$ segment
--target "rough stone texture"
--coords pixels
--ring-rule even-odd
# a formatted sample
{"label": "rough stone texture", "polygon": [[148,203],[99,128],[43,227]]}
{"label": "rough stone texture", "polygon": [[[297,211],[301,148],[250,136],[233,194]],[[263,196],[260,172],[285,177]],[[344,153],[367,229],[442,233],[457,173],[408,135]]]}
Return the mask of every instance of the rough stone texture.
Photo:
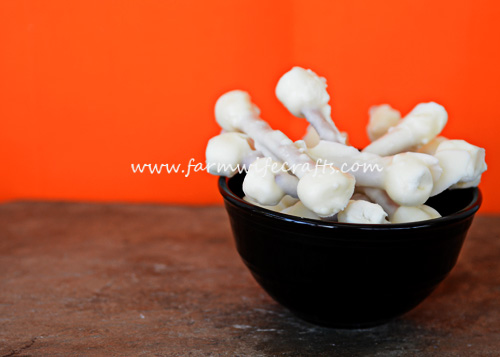
{"label": "rough stone texture", "polygon": [[38,355],[229,355],[398,356],[402,355],[421,356],[497,356],[500,350],[500,217],[477,216],[458,262],[452,273],[428,299],[413,311],[389,324],[365,330],[340,330],[317,327],[300,320],[269,298],[253,280],[236,253],[226,214],[222,207],[184,207],[141,205],[14,202],[0,205],[0,356]]}

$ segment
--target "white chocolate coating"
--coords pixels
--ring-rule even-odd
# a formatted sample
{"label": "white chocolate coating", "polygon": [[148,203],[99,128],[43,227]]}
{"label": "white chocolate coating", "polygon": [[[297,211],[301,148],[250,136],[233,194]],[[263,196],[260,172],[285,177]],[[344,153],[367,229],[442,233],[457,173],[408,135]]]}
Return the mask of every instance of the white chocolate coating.
{"label": "white chocolate coating", "polygon": [[439,145],[443,142],[448,140],[446,137],[442,136],[437,136],[426,144],[419,147],[418,146],[417,152],[422,153],[424,153],[430,155],[434,155]]}
{"label": "white chocolate coating", "polygon": [[399,206],[390,198],[386,191],[378,188],[364,187],[362,191],[369,199],[371,201],[380,205],[387,214],[391,217],[392,215]]}
{"label": "white chocolate coating", "polygon": [[393,127],[384,135],[367,146],[363,151],[378,154],[382,156],[392,155],[410,150],[416,146],[426,144],[440,133],[446,124],[448,116],[446,110],[440,105],[434,102],[418,104],[405,118],[400,121],[398,125]]}
{"label": "white chocolate coating", "polygon": [[427,103],[423,103],[419,104],[405,117],[401,123],[401,126],[410,128],[417,139],[423,144],[427,143],[438,135],[443,129],[447,123],[448,115],[444,107],[434,102]]}
{"label": "white chocolate coating", "polygon": [[268,158],[259,158],[251,164],[243,182],[243,190],[245,195],[258,202],[260,205],[273,206],[278,204],[286,194],[284,190],[278,185],[274,177],[281,172],[287,172],[280,169],[283,164]]}
{"label": "white chocolate coating", "polygon": [[285,209],[295,204],[300,201],[299,200],[288,195],[285,195],[282,199],[277,205],[271,206],[262,205],[255,200],[247,196],[244,196],[243,199],[248,202],[254,205],[271,210],[276,212],[280,212]]}
{"label": "white chocolate coating", "polygon": [[403,223],[421,220],[431,219],[440,217],[439,213],[431,207],[426,205],[422,205],[410,207],[397,205],[387,194],[385,191],[374,188],[364,188],[363,191],[369,198],[378,204],[388,213],[390,223]]}
{"label": "white chocolate coating", "polygon": [[206,152],[206,162],[209,173],[221,176],[231,177],[239,171],[237,170],[242,170],[242,166],[244,159],[253,151],[245,134],[233,132],[228,132],[216,136],[210,139],[207,145]]}
{"label": "white chocolate coating", "polygon": [[[346,139],[338,130],[331,119],[326,80],[310,70],[295,67],[281,77],[276,87],[276,96],[294,116],[306,118],[311,125],[303,141],[293,143],[282,131],[274,130],[259,117],[260,111],[252,102],[248,93],[238,90],[229,92],[221,96],[214,107],[217,123],[227,132],[209,140],[206,151],[207,170],[213,174],[232,177],[244,163],[249,169],[242,186],[248,201],[279,212],[307,218],[337,219],[341,222],[358,223],[391,223],[386,220],[387,214],[393,223],[413,222],[440,217],[439,213],[432,208],[423,204],[430,196],[437,194],[448,188],[459,188],[477,186],[486,167],[484,150],[460,140],[448,140],[437,136],[446,124],[448,117],[445,109],[440,105],[432,102],[419,104],[402,120],[399,112],[386,105],[375,106],[370,109],[370,121],[367,129],[371,142],[361,153],[356,149],[345,145]],[[350,170],[351,174],[341,172],[344,162],[347,166],[369,164],[381,166],[383,170],[365,172]],[[352,196],[356,184],[374,203],[357,199]],[[321,164],[326,163],[335,167],[316,165],[315,161]],[[283,164],[292,171],[293,175],[285,171]],[[287,195],[299,196],[299,201]]]}
{"label": "white chocolate coating", "polygon": [[303,138],[302,139],[307,147],[311,148],[315,146],[320,142],[320,138],[317,132],[312,125],[309,125],[306,130],[306,132]]}
{"label": "white chocolate coating", "polygon": [[394,109],[388,104],[381,104],[383,105],[372,106],[369,110],[369,123],[367,127],[367,131],[370,141],[374,141],[384,135],[388,132],[389,128],[396,126],[401,118],[400,112]]}
{"label": "white chocolate coating", "polygon": [[366,187],[385,189],[391,198],[400,205],[415,205],[422,204],[429,198],[434,182],[441,175],[441,169],[438,164],[438,160],[432,156],[419,153],[405,153],[387,157],[383,157],[370,153],[360,153],[357,149],[334,142],[322,141],[317,145],[308,149],[308,153],[313,159],[332,164],[345,172],[351,173],[356,179],[356,185]]}
{"label": "white chocolate coating", "polygon": [[376,224],[384,224],[391,223],[386,220],[387,214],[380,205],[363,200],[350,200],[348,205],[343,211],[339,212],[337,216],[339,222],[347,223]]}
{"label": "white chocolate coating", "polygon": [[394,213],[391,217],[391,223],[404,223],[422,221],[442,217],[436,210],[429,206],[425,205],[420,205],[414,207],[400,206]]}
{"label": "white chocolate coating", "polygon": [[330,98],[326,90],[326,80],[318,76],[313,72],[299,67],[295,67],[280,78],[276,88],[276,94],[278,98],[292,114],[298,117],[305,117],[309,123],[313,126],[321,139],[345,143],[347,138],[339,132],[331,118],[331,109],[328,103]]}
{"label": "white chocolate coating", "polygon": [[288,207],[281,210],[281,214],[282,213],[303,218],[316,219],[320,219],[320,217],[306,207],[304,205],[301,201],[299,201],[294,204]]}
{"label": "white chocolate coating", "polygon": [[280,78],[275,91],[277,97],[292,114],[298,117],[304,117],[303,108],[312,108],[319,109],[325,117],[330,117],[331,108],[328,104],[330,97],[326,90],[327,87],[325,78],[319,76],[311,70],[307,70],[300,67],[293,67],[290,71],[286,73]]}
{"label": "white chocolate coating", "polygon": [[[313,147],[308,147],[307,152],[314,160],[323,159],[334,161],[339,158],[358,156],[362,154],[356,148],[339,143],[330,141],[321,140],[318,144]],[[373,155],[368,153],[367,155]]]}
{"label": "white chocolate coating", "polygon": [[215,107],[215,115],[217,123],[226,131],[241,131],[241,122],[242,116],[248,115],[253,116],[259,116],[260,110],[252,103],[248,93],[240,90],[233,90],[222,95],[217,101]]}
{"label": "white chocolate coating", "polygon": [[392,164],[387,168],[386,173],[385,189],[390,197],[398,204],[404,206],[416,206],[425,203],[430,196],[433,186],[433,177],[431,172],[426,164],[413,156],[406,154],[396,154],[393,158]]}
{"label": "white chocolate coating", "polygon": [[314,162],[305,154],[300,152],[294,144],[285,134],[278,130],[273,130],[266,121],[262,120],[259,116],[259,110],[251,101],[248,93],[241,91],[231,91],[221,96],[216,105],[216,119],[223,129],[229,131],[240,131],[246,134],[252,139],[257,150],[261,151],[264,155],[281,161],[290,167],[293,174],[300,178],[312,168],[314,167]]}
{"label": "white chocolate coating", "polygon": [[320,217],[328,217],[332,216],[345,208],[354,191],[355,181],[351,175],[343,173],[336,169],[325,166],[316,170],[311,171],[302,177],[299,182],[297,188],[298,196],[304,205]]}
{"label": "white chocolate coating", "polygon": [[488,168],[485,162],[485,150],[476,146],[470,144],[463,140],[448,140],[442,142],[437,148],[434,156],[438,159],[443,171],[443,173],[435,185],[433,194],[437,194],[450,187],[456,187],[463,188],[477,186],[480,181],[482,173]]}
{"label": "white chocolate coating", "polygon": [[[415,159],[420,161],[428,167],[431,173],[434,185],[438,181],[443,171],[443,170],[439,164],[439,160],[434,157],[434,156],[427,154],[416,152],[405,152],[404,155]],[[433,195],[431,192],[431,196]]]}

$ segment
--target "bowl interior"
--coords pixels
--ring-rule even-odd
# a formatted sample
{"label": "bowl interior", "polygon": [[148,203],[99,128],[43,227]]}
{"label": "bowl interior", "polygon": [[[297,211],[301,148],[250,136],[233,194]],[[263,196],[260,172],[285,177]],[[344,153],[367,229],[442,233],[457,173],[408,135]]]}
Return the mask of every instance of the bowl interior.
{"label": "bowl interior", "polygon": [[243,209],[247,209],[261,214],[274,216],[278,219],[292,220],[305,223],[330,226],[346,226],[369,227],[376,229],[390,229],[407,228],[424,225],[441,224],[448,222],[462,219],[476,213],[482,202],[482,195],[480,190],[476,187],[461,189],[446,190],[438,195],[432,197],[425,203],[440,212],[442,217],[426,221],[386,225],[366,224],[359,224],[331,222],[302,218],[283,214],[260,207],[243,200],[244,193],[241,187],[246,174],[242,173],[236,175],[231,178],[219,177],[219,189],[225,200],[229,200]]}

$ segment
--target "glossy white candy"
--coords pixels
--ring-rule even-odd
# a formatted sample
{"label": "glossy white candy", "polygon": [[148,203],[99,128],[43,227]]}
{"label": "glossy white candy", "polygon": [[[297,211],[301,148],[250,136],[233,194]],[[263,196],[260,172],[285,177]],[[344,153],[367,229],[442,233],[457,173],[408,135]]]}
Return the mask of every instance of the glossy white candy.
{"label": "glossy white candy", "polygon": [[278,82],[275,92],[277,97],[286,108],[294,115],[302,118],[305,116],[302,110],[305,108],[315,108],[321,111],[326,117],[330,117],[330,107],[328,104],[330,97],[326,90],[327,86],[326,79],[317,75],[312,71],[308,69],[307,70],[300,67],[294,67],[282,76]]}
{"label": "glossy white candy", "polygon": [[478,185],[482,174],[487,168],[485,161],[485,149],[470,144],[463,140],[445,140],[438,146],[434,155],[439,161],[440,166],[443,168],[443,173],[435,186],[433,194],[437,194],[450,187],[455,188],[466,188]]}
{"label": "glossy white candy", "polygon": [[368,196],[370,200],[380,205],[389,216],[389,221],[392,223],[401,223],[412,222],[418,220],[422,220],[436,218],[440,217],[440,215],[436,210],[429,206],[425,205],[419,205],[410,207],[397,205],[387,194],[384,190],[373,188],[364,188],[363,192]]}
{"label": "glossy white candy", "polygon": [[425,203],[431,194],[433,186],[433,176],[427,164],[421,160],[414,156],[410,155],[412,153],[402,153],[394,156],[391,164],[387,169],[385,176],[385,189],[390,197],[397,203],[404,206],[415,206]]}
{"label": "glossy white candy", "polygon": [[[352,175],[342,173],[334,167],[329,170],[316,170],[316,164],[303,150],[299,148],[284,134],[280,131],[273,130],[267,123],[258,117],[259,110],[250,100],[249,95],[241,91],[231,91],[220,97],[216,105],[216,114],[218,123],[226,130],[238,130],[248,135],[261,148],[283,162],[290,171],[300,179],[297,188],[297,195],[307,208],[322,217],[332,216],[344,208],[352,195],[354,188],[355,180]],[[243,187],[244,193],[262,204],[271,205],[276,204],[286,192],[276,183],[273,173],[266,172],[263,177],[258,177],[256,168],[255,171],[249,172],[250,177]]]}
{"label": "glossy white candy", "polygon": [[434,102],[418,104],[410,113],[395,126],[389,129],[387,133],[367,146],[363,151],[377,154],[383,156],[393,155],[399,153],[409,150],[416,146],[426,144],[439,134],[446,124],[448,116],[446,110],[440,105]]}
{"label": "glossy white candy", "polygon": [[218,100],[216,104],[216,119],[223,129],[230,131],[240,131],[246,134],[255,142],[255,146],[265,155],[281,161],[291,168],[292,173],[300,177],[312,167],[314,167],[314,163],[307,155],[302,153],[286,135],[280,131],[272,129],[267,122],[263,120],[258,116],[259,110],[251,101],[250,96],[246,92],[235,90],[224,94]]}
{"label": "glossy white candy", "polygon": [[244,196],[243,199],[248,202],[257,206],[268,209],[273,211],[280,212],[286,208],[292,206],[298,202],[299,202],[298,198],[295,198],[288,195],[285,195],[277,205],[267,206],[269,205],[263,205],[258,202],[255,200],[247,196]]}
{"label": "glossy white candy", "polygon": [[303,218],[316,219],[320,219],[320,217],[312,211],[305,206],[301,201],[299,201],[294,204],[281,210],[280,212],[286,214]]}
{"label": "glossy white candy", "polygon": [[[219,175],[232,176],[240,164],[250,165],[243,186],[246,200],[269,209],[301,217],[312,218],[337,219],[341,222],[360,223],[390,223],[404,223],[441,217],[438,212],[423,202],[446,189],[477,186],[486,167],[484,150],[460,140],[449,140],[438,136],[447,122],[448,115],[442,106],[433,102],[419,104],[402,119],[398,111],[385,104],[370,108],[370,121],[366,130],[372,142],[362,152],[346,144],[346,135],[340,133],[332,119],[326,80],[310,70],[295,67],[281,77],[276,87],[276,96],[294,116],[306,118],[311,123],[304,140],[293,142],[283,132],[273,129],[259,117],[260,111],[246,92],[237,90],[229,92],[220,97],[215,106],[216,120],[226,133],[209,140],[206,153],[209,172]],[[358,193],[353,196],[356,183]]]}
{"label": "glossy white candy", "polygon": [[234,90],[222,95],[217,101],[215,107],[215,118],[220,127],[229,132],[236,131],[241,131],[241,121],[247,116],[259,116],[260,110],[251,102],[249,94],[246,92],[238,90]]}
{"label": "glossy white candy", "polygon": [[436,210],[429,206],[425,205],[421,205],[413,207],[402,206],[397,209],[391,217],[391,223],[406,223],[411,222],[422,221],[442,217]]}
{"label": "glossy white candy", "polygon": [[356,179],[356,184],[359,186],[380,188],[385,190],[394,201],[400,205],[414,206],[422,204],[430,197],[435,179],[439,177],[441,169],[438,165],[438,160],[431,156],[418,153],[403,153],[388,157],[381,157],[375,154],[363,153],[352,147],[330,141],[321,141],[318,145],[306,150],[313,159],[331,164],[353,175]]}
{"label": "glossy white candy", "polygon": [[243,191],[247,196],[263,205],[273,206],[278,204],[286,194],[284,190],[278,185],[275,179],[276,175],[280,173],[287,173],[282,168],[282,164],[269,158],[257,158],[250,166],[243,182]]}
{"label": "glossy white candy", "polygon": [[339,212],[337,216],[339,222],[348,223],[375,224],[385,224],[390,223],[387,219],[387,214],[380,205],[363,200],[350,200],[348,205],[343,211]]}
{"label": "glossy white candy", "polygon": [[400,112],[394,109],[388,104],[382,104],[384,105],[372,106],[369,111],[369,123],[367,127],[367,133],[369,137],[370,141],[374,141],[387,133],[390,128],[396,126],[401,118]]}
{"label": "glossy white candy", "polygon": [[245,134],[233,132],[228,132],[216,136],[210,139],[207,145],[206,152],[206,160],[208,172],[215,175],[231,177],[243,168],[240,166],[245,158],[253,151],[248,141],[248,138]]}
{"label": "glossy white candy", "polygon": [[303,204],[321,217],[328,217],[332,216],[345,208],[354,191],[355,181],[352,176],[341,172],[338,169],[325,166],[317,170],[314,170],[308,173],[300,179],[297,189],[298,195]]}
{"label": "glossy white candy", "polygon": [[306,146],[310,148],[315,146],[320,142],[320,138],[317,132],[314,128],[313,126],[309,125],[306,130],[306,132],[302,139],[304,142]]}
{"label": "glossy white candy", "polygon": [[330,97],[327,91],[326,79],[319,76],[311,70],[298,67],[293,67],[290,71],[286,73],[280,78],[275,91],[277,97],[288,110],[294,115],[301,118],[305,117],[316,130],[320,137],[324,140],[329,140],[343,143],[347,142],[345,136],[341,134],[334,124],[331,118],[331,108],[328,104]]}
{"label": "glossy white candy", "polygon": [[436,151],[438,146],[443,142],[448,140],[446,137],[442,136],[437,136],[426,144],[419,147],[416,151],[420,153],[426,153],[424,154],[434,155]]}

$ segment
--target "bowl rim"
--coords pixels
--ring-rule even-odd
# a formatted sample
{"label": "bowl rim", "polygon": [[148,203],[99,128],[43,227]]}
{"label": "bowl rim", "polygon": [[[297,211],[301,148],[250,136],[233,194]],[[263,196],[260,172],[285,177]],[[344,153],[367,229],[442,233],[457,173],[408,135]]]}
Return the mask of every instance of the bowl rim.
{"label": "bowl rim", "polygon": [[482,195],[481,190],[477,187],[473,187],[473,196],[471,201],[467,206],[456,212],[446,216],[428,220],[405,223],[377,224],[346,223],[325,221],[289,215],[267,209],[250,203],[244,200],[237,195],[230,189],[228,184],[230,179],[234,177],[227,177],[221,176],[218,180],[218,188],[224,200],[240,208],[256,214],[281,221],[286,222],[319,228],[337,228],[363,230],[404,230],[420,228],[428,228],[460,221],[474,215],[478,210],[482,203]]}

